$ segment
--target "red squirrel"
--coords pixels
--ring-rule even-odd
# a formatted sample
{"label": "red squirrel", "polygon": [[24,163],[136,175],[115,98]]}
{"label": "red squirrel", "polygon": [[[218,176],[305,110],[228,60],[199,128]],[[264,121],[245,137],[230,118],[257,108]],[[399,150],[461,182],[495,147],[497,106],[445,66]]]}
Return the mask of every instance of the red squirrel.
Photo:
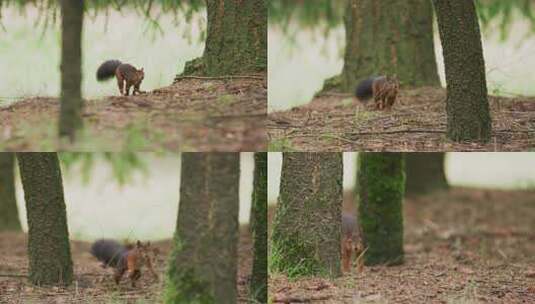
{"label": "red squirrel", "polygon": [[[350,271],[354,253],[356,259],[360,256],[363,250],[361,243],[361,235],[360,230],[357,223],[357,220],[354,215],[347,213],[342,213],[342,240],[341,244],[342,268],[344,273]],[[361,263],[357,259],[357,267],[362,267]]]}
{"label": "red squirrel", "polygon": [[391,109],[397,98],[399,90],[399,82],[397,77],[381,76],[376,77],[371,77],[364,80],[359,83],[356,89],[355,95],[359,100],[364,101],[372,97],[374,98],[375,105],[376,109],[380,110],[387,109]]}
{"label": "red squirrel", "polygon": [[101,239],[93,242],[90,252],[95,257],[101,262],[104,268],[110,266],[114,268],[114,279],[117,285],[119,284],[125,272],[126,272],[131,281],[132,287],[135,287],[135,282],[141,277],[141,267],[146,266],[151,274],[156,278],[158,277],[153,268],[152,264],[154,256],[158,253],[156,248],[151,248],[150,242],[144,244],[139,241],[137,241],[136,245],[123,245],[114,240],[106,239]]}
{"label": "red squirrel", "polygon": [[98,81],[102,81],[106,80],[115,76],[117,81],[118,87],[121,95],[128,96],[130,93],[130,89],[133,85],[134,87],[132,95],[143,93],[140,89],[140,85],[144,78],[144,68],[138,69],[131,65],[117,60],[108,60],[101,64],[97,70],[96,76]]}

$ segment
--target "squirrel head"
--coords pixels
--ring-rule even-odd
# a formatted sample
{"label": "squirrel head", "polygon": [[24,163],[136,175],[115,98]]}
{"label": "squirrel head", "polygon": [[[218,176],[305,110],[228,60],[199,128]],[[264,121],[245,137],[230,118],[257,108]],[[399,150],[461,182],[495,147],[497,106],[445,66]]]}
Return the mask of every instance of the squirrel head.
{"label": "squirrel head", "polygon": [[137,74],[139,82],[141,82],[144,78],[144,68],[139,69],[137,70]]}
{"label": "squirrel head", "polygon": [[353,241],[351,236],[349,235],[345,235],[343,238],[342,243],[342,247],[345,252],[350,252],[353,248]]}
{"label": "squirrel head", "polygon": [[144,244],[140,241],[138,240],[136,243],[135,247],[136,253],[142,262],[142,264],[146,264],[149,263],[154,264],[154,263],[156,259],[159,254],[159,252],[158,248],[152,247],[151,243],[149,241]]}
{"label": "squirrel head", "polygon": [[150,247],[151,247],[150,241],[146,242],[148,243],[143,244],[141,241],[137,240],[136,243],[135,248],[138,252],[142,252],[142,253],[150,251]]}
{"label": "squirrel head", "polygon": [[387,75],[386,78],[386,80],[390,83],[394,85],[395,88],[399,88],[400,84],[399,80],[397,76],[397,74],[394,74],[390,76]]}

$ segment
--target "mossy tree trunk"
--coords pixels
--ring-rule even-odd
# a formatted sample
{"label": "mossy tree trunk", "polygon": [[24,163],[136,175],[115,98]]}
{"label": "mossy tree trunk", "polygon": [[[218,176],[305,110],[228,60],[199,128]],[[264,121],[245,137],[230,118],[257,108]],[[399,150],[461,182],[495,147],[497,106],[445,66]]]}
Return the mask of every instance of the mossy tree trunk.
{"label": "mossy tree trunk", "polygon": [[175,235],[175,242],[170,267],[168,272],[169,280],[166,297],[166,303],[236,303],[237,267],[237,250],[239,227],[238,219],[239,203],[239,153],[182,153],[182,161],[179,210]]}
{"label": "mossy tree trunk", "polygon": [[81,69],[82,61],[82,33],[84,4],[84,0],[61,0],[62,34],[61,67],[61,95],[60,104],[59,135],[62,137],[68,137],[72,142],[74,139],[78,130],[82,128],[82,118],[81,114],[83,105],[81,90],[82,73]]}
{"label": "mossy tree trunk", "polygon": [[15,231],[21,231],[21,226],[17,206],[15,192],[15,154],[5,152],[0,154],[0,231],[12,230]]}
{"label": "mossy tree trunk", "polygon": [[457,141],[472,140],[486,142],[490,140],[491,134],[491,120],[488,102],[485,71],[485,67],[480,30],[475,7],[473,0],[460,1],[452,0],[433,0],[437,17],[444,59],[447,88],[446,110],[447,114],[447,135],[450,140]]}
{"label": "mossy tree trunk", "polygon": [[402,263],[403,259],[403,220],[402,205],[404,194],[405,179],[403,154],[399,153],[359,153],[357,175],[358,221],[362,235],[363,246],[368,249],[364,256],[365,265],[387,264],[392,265]]}
{"label": "mossy tree trunk", "polygon": [[343,69],[341,74],[326,81],[324,90],[334,89],[349,92],[353,92],[358,82],[363,79],[373,75],[397,75],[403,85],[413,86],[434,85],[440,85],[437,69],[433,41],[433,10],[429,0],[413,0],[399,1],[377,0],[349,0],[344,22],[346,30],[346,43]]}
{"label": "mossy tree trunk", "polygon": [[273,227],[270,250],[270,268],[274,271],[282,272],[291,277],[314,275],[335,277],[341,274],[340,265],[341,209],[343,196],[342,187],[343,166],[342,161],[342,153],[283,153],[283,159],[280,192]]}
{"label": "mossy tree trunk", "polygon": [[27,212],[28,234],[29,280],[36,285],[70,285],[72,281],[73,271],[64,198],[61,172],[57,153],[17,153]]}
{"label": "mossy tree trunk", "polygon": [[258,72],[265,72],[267,68],[267,0],[244,0],[240,1],[230,0],[206,0],[207,12],[207,36],[203,56],[186,63],[183,75],[199,74],[211,76],[244,74]]}
{"label": "mossy tree trunk", "polygon": [[250,290],[253,298],[259,303],[267,303],[267,162],[267,152],[259,152],[254,154],[255,164],[253,199],[252,204],[255,206],[254,211],[254,227],[253,232],[254,248],[253,265]]}
{"label": "mossy tree trunk", "polygon": [[406,183],[406,195],[419,195],[429,193],[435,191],[448,189],[449,187],[445,173],[445,153],[443,152],[428,153],[422,152],[416,152],[412,153],[405,153]]}

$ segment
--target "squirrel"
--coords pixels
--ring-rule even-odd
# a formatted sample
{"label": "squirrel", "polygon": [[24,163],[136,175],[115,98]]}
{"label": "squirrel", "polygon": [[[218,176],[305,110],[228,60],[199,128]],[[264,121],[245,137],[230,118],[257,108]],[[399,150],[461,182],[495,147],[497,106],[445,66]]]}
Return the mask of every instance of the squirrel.
{"label": "squirrel", "polygon": [[[141,267],[146,266],[153,276],[157,279],[158,277],[153,268],[151,261],[158,252],[157,248],[151,248],[150,242],[143,244],[139,241],[137,241],[135,246],[130,244],[123,245],[114,240],[106,239],[101,239],[96,241],[92,244],[90,253],[100,261],[103,268],[110,266],[114,268],[114,279],[116,284],[119,284],[125,272],[126,272],[131,281],[132,287],[135,287],[135,283],[141,276]],[[154,255],[151,255],[151,250]]]}
{"label": "squirrel", "polygon": [[121,95],[128,96],[130,92],[130,89],[133,85],[134,87],[132,95],[136,95],[136,93],[143,93],[140,89],[140,85],[144,78],[144,68],[137,69],[132,65],[122,62],[118,60],[107,60],[99,66],[97,70],[96,77],[98,81],[103,81],[111,78],[115,75],[117,82]]}
{"label": "squirrel", "polygon": [[374,98],[375,105],[376,109],[380,110],[387,109],[391,109],[396,100],[399,89],[399,82],[396,76],[391,77],[387,76],[374,76],[366,79],[360,82],[357,86],[355,94],[358,99],[364,101],[372,97]]}
{"label": "squirrel", "polygon": [[353,252],[355,252],[355,257],[357,260],[357,267],[362,267],[362,261],[360,260],[363,249],[361,243],[361,234],[355,216],[344,212],[342,215],[342,237],[341,248],[342,258],[343,272],[348,272],[350,269],[352,261]]}

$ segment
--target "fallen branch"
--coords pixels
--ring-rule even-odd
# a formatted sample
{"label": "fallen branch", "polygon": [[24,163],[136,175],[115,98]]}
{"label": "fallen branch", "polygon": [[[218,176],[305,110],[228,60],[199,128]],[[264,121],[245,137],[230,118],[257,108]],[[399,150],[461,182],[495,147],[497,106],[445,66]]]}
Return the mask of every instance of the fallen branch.
{"label": "fallen branch", "polygon": [[29,277],[27,275],[17,274],[1,274],[0,272],[0,277],[21,277],[25,278]]}
{"label": "fallen branch", "polygon": [[[214,120],[237,119],[260,118],[264,118],[268,116],[264,113],[256,113],[258,114],[252,113],[254,114],[246,114],[224,115],[217,115],[207,116],[197,115],[189,118],[187,117],[174,120],[177,122],[198,122],[204,120]],[[169,115],[168,113],[156,113],[152,115],[155,116],[164,115]],[[171,113],[170,115],[174,115],[176,114]]]}
{"label": "fallen branch", "polygon": [[226,115],[218,115],[208,116],[205,118],[210,119],[229,119],[248,118],[254,118],[256,117],[265,118],[267,117],[266,113],[260,113],[256,114],[246,114]]}
{"label": "fallen branch", "polygon": [[316,97],[325,97],[323,96],[330,97],[353,97],[354,95],[349,93],[345,93],[329,92],[324,92],[326,93],[321,93],[315,96]]}
{"label": "fallen branch", "polygon": [[[434,130],[414,129],[410,129],[406,130],[402,130],[382,131],[356,132],[347,133],[345,134],[352,135],[373,135],[388,134],[411,133],[435,133],[444,134],[447,132],[444,130]],[[494,130],[493,132],[494,134],[501,133],[535,133],[535,131],[529,130],[510,130],[502,129],[500,130]]]}
{"label": "fallen branch", "polygon": [[262,80],[266,78],[262,76],[248,75],[227,75],[225,76],[176,76],[173,83],[175,83],[183,79],[191,79],[212,80],[224,80],[231,79],[229,80],[236,79],[251,79]]}
{"label": "fallen branch", "polygon": [[280,296],[278,297],[276,296],[272,298],[272,302],[275,303],[308,303],[314,301],[318,301],[327,300],[331,298],[333,296],[329,295],[324,295],[322,296],[308,296],[304,297],[290,296]]}
{"label": "fallen branch", "polygon": [[409,129],[407,130],[402,130],[382,131],[377,131],[359,132],[355,132],[347,133],[345,134],[352,135],[371,135],[390,134],[411,133],[446,133],[446,131],[440,130],[434,130],[414,129]]}

